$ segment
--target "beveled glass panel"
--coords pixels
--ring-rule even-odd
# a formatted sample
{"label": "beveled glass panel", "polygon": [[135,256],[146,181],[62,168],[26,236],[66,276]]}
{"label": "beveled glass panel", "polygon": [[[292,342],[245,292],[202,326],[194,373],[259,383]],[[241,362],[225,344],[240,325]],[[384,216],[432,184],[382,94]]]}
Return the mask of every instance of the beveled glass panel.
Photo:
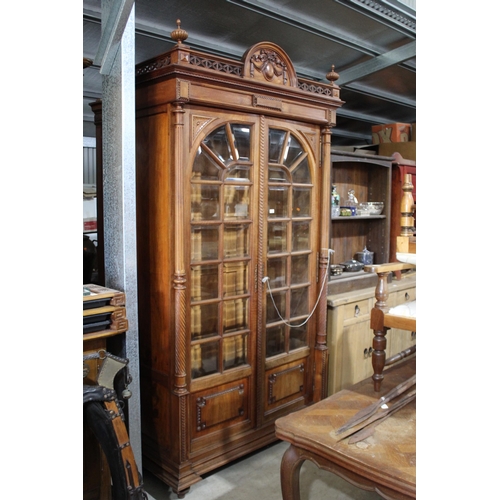
{"label": "beveled glass panel", "polygon": [[269,162],[278,163],[281,159],[281,154],[283,149],[286,132],[282,130],[270,129],[269,132],[269,154],[268,158]]}
{"label": "beveled glass panel", "polygon": [[223,301],[223,333],[225,334],[234,331],[248,329],[248,298],[241,298],[239,299]]}
{"label": "beveled glass panel", "polygon": [[304,150],[296,138],[292,135],[290,135],[288,142],[285,148],[285,154],[283,160],[284,164],[289,168],[298,159],[300,155],[304,154]]}
{"label": "beveled glass panel", "polygon": [[204,139],[204,143],[212,150],[219,159],[222,162],[226,165],[234,159],[231,154],[231,150],[229,144],[225,126],[221,126]]}
{"label": "beveled glass panel", "polygon": [[236,149],[238,157],[235,159],[243,159],[248,160],[250,157],[251,135],[251,131],[250,126],[246,125],[236,124],[231,124],[231,129],[233,136],[235,149]]}
{"label": "beveled glass panel", "polygon": [[227,170],[224,174],[224,180],[229,181],[237,181],[241,183],[250,181],[250,166],[246,165],[235,165],[227,169]]}
{"label": "beveled glass panel", "polygon": [[220,218],[219,209],[220,205],[219,200],[219,195],[220,189],[219,185],[196,184],[192,184],[191,199],[191,221],[206,220],[217,220]]}
{"label": "beveled glass panel", "polygon": [[191,346],[191,375],[193,379],[197,378],[218,372],[219,360],[219,342],[208,342],[210,343],[197,344]]}
{"label": "beveled glass panel", "polygon": [[269,218],[288,217],[288,198],[289,188],[286,186],[269,186],[268,201]]}
{"label": "beveled glass panel", "polygon": [[248,267],[247,262],[227,262],[223,264],[223,296],[228,297],[236,295],[240,295],[248,293]]}
{"label": "beveled glass panel", "polygon": [[273,166],[269,166],[268,173],[268,181],[271,182],[289,182],[289,179],[287,174],[284,168],[283,167]]}
{"label": "beveled glass panel", "polygon": [[[276,322],[280,320],[280,315],[284,318],[286,318],[286,303],[287,291],[282,291],[280,292],[273,292],[271,297],[270,293],[266,293],[266,324]],[[274,303],[272,302],[274,297]]]}
{"label": "beveled glass panel", "polygon": [[311,215],[311,188],[301,188],[293,187],[293,197],[292,204],[293,202],[292,217],[305,217]]}
{"label": "beveled glass panel", "polygon": [[287,230],[288,224],[285,222],[268,222],[268,253],[279,253],[287,251]]}
{"label": "beveled glass panel", "polygon": [[218,264],[213,265],[195,266],[191,266],[191,300],[194,301],[205,300],[219,297],[218,296]]}
{"label": "beveled glass panel", "polygon": [[292,251],[310,250],[310,222],[308,221],[292,222]]}
{"label": "beveled glass panel", "polygon": [[281,325],[274,326],[266,329],[266,357],[274,356],[285,352],[285,325],[281,324]]}
{"label": "beveled glass panel", "polygon": [[301,316],[305,316],[309,314],[309,304],[308,295],[309,287],[300,287],[302,288],[292,289],[291,292],[290,315],[291,318]]}
{"label": "beveled glass panel", "polygon": [[307,340],[307,324],[297,328],[290,328],[290,351],[303,347],[305,347],[308,345]]}
{"label": "beveled glass panel", "polygon": [[269,278],[269,284],[271,288],[278,288],[286,286],[286,274],[287,266],[286,268],[287,261],[287,257],[282,257],[278,258],[269,258],[267,264],[267,275]]}
{"label": "beveled glass panel", "polygon": [[224,219],[244,219],[249,217],[249,186],[224,185]]}
{"label": "beveled glass panel", "polygon": [[204,149],[200,146],[198,149],[193,165],[192,174],[192,180],[219,180],[219,176],[221,171],[221,167],[214,161]]}
{"label": "beveled glass panel", "polygon": [[294,285],[294,284],[309,283],[309,255],[297,255],[291,257],[292,268],[291,277],[291,284]]}
{"label": "beveled glass panel", "polygon": [[229,258],[244,257],[248,256],[249,246],[249,224],[244,224],[232,225],[226,224],[224,228],[224,258]]}
{"label": "beveled glass panel", "polygon": [[214,303],[210,304],[200,304],[191,306],[191,339],[194,340],[218,335],[219,324],[218,319],[219,310],[218,303]]}
{"label": "beveled glass panel", "polygon": [[191,231],[191,261],[213,260],[218,258],[218,227],[204,226],[192,226]]}
{"label": "beveled glass panel", "polygon": [[299,164],[295,167],[291,169],[292,177],[293,182],[296,183],[311,184],[311,175],[309,165],[308,157],[303,158]]}
{"label": "beveled glass panel", "polygon": [[223,340],[223,368],[228,369],[247,364],[248,340],[248,335],[240,335],[228,337]]}

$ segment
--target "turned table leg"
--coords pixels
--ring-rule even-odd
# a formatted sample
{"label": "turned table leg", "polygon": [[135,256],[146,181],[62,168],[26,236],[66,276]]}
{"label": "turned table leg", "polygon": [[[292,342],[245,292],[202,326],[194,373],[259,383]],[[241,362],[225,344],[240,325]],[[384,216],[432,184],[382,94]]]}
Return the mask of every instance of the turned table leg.
{"label": "turned table leg", "polygon": [[381,389],[381,384],[384,377],[383,372],[386,360],[386,354],[385,350],[387,341],[386,336],[388,329],[384,328],[381,330],[374,330],[372,361],[373,373],[372,378],[374,382],[374,388],[375,392],[379,392]]}
{"label": "turned table leg", "polygon": [[377,286],[375,292],[376,302],[371,313],[371,327],[374,333],[372,359],[374,388],[375,392],[379,392],[381,388],[381,384],[384,377],[382,373],[385,365],[386,357],[385,351],[387,342],[386,338],[387,330],[384,326],[384,313],[388,311],[387,301],[389,296],[387,279],[391,272],[379,272]]}
{"label": "turned table leg", "polygon": [[300,488],[299,484],[300,470],[304,460],[300,455],[297,448],[292,445],[291,444],[282,457],[280,474],[281,478],[281,487],[283,500],[300,500]]}

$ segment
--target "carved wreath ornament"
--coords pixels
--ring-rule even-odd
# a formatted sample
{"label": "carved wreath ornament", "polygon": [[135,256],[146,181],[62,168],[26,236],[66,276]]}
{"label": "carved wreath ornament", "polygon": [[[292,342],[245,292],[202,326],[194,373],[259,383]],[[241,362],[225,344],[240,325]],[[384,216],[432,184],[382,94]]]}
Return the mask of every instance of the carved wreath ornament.
{"label": "carved wreath ornament", "polygon": [[276,77],[283,77],[284,84],[288,80],[286,79],[287,67],[275,51],[265,49],[261,49],[259,53],[255,53],[251,58],[252,65],[260,71],[264,76],[266,80],[271,81]]}

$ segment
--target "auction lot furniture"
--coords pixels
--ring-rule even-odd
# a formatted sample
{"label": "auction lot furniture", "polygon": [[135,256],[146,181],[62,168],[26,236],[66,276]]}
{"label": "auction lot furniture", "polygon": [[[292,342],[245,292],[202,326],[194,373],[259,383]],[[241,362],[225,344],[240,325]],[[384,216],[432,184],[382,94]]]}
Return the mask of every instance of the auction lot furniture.
{"label": "auction lot furniture", "polygon": [[[416,498],[416,397],[407,404],[383,419],[375,427],[365,426],[366,421],[359,424],[342,433],[336,434],[353,417],[378,401],[381,396],[386,396],[397,387],[407,383],[415,376],[416,358],[412,357],[385,370],[383,390],[375,393],[372,379],[368,378],[348,389],[343,390],[311,406],[276,420],[276,437],[291,443],[281,461],[281,480],[283,500],[300,500],[299,478],[301,465],[306,460],[310,460],[320,468],[332,472],[362,489],[375,491],[385,499],[404,500]],[[359,428],[372,431],[371,435],[354,443],[349,443]],[[403,393],[389,403],[389,409],[408,397],[408,393]]]}
{"label": "auction lot furniture", "polygon": [[[136,108],[138,305],[141,367],[141,420],[144,467],[166,483],[181,497],[208,472],[275,441],[274,420],[327,396],[328,349],[326,345],[326,283],[329,271],[330,171],[331,128],[335,125],[337,108],[342,105],[335,71],[325,68],[331,84],[300,79],[285,51],[271,42],[256,43],[237,61],[189,48],[180,25],[171,35],[178,42],[174,49],[136,66]],[[103,122],[96,104],[96,124]]]}

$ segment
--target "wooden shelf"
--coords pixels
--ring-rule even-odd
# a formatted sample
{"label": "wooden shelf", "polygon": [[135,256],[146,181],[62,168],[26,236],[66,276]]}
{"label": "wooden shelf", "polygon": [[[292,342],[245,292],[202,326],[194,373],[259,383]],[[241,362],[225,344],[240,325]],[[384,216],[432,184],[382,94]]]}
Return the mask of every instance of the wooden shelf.
{"label": "wooden shelf", "polygon": [[333,216],[332,221],[352,220],[359,220],[364,219],[368,220],[379,219],[384,219],[387,217],[384,215],[363,216],[359,216],[355,215],[357,216],[344,216],[334,217]]}
{"label": "wooden shelf", "polygon": [[337,264],[354,259],[356,253],[362,251],[365,247],[374,253],[374,264],[389,262],[391,206],[391,174],[394,158],[368,154],[339,152],[332,149],[331,154],[331,184],[335,185],[341,198],[340,205],[347,199],[349,189],[354,189],[355,195],[359,203],[371,201],[384,202],[384,208],[383,213],[379,215],[368,215],[342,216],[331,218],[330,225],[330,247],[335,251],[332,264]]}

